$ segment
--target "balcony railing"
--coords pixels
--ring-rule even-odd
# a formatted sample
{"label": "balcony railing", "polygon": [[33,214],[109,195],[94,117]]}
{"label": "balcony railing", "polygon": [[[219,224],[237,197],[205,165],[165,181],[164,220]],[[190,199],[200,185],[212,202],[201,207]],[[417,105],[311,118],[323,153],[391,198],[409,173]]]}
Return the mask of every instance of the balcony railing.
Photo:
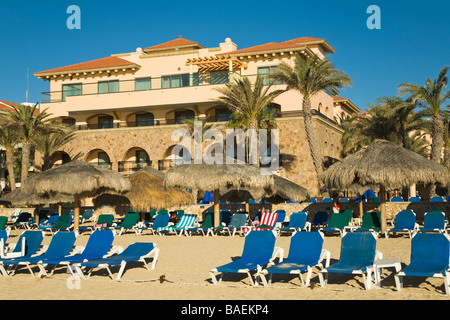
{"label": "balcony railing", "polygon": [[148,166],[151,166],[152,162],[153,161],[142,161],[138,162],[134,161],[122,161],[118,162],[118,172],[135,172],[140,170]]}
{"label": "balcony railing", "polygon": [[[165,77],[150,77],[147,84],[138,81],[143,79],[139,78],[128,80],[111,80],[115,82],[114,86],[102,86],[102,84],[109,81],[105,81],[88,83],[72,83],[71,87],[69,83],[66,90],[60,91],[42,92],[41,97],[41,103],[47,103],[64,102],[70,97],[90,95],[100,95],[114,93],[136,92],[166,89],[168,90],[173,89],[189,87],[205,86],[225,84],[229,82],[229,78],[211,79],[209,73],[194,73],[191,77],[187,74],[178,75],[180,79],[176,79],[177,75]],[[235,78],[240,77],[239,73],[233,72],[231,77]],[[176,81],[172,81],[173,77]]]}

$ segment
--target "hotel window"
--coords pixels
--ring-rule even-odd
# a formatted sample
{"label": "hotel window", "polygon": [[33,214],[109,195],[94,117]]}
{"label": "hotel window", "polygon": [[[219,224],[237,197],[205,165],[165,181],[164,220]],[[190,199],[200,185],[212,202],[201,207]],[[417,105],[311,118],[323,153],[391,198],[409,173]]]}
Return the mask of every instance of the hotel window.
{"label": "hotel window", "polygon": [[[169,88],[188,87],[189,85],[189,81],[190,75],[188,74],[181,74],[183,75],[163,76],[162,79],[162,88]],[[198,86],[199,84],[199,77],[198,73],[194,73],[193,76],[193,86]]]}
{"label": "hotel window", "polygon": [[98,119],[98,128],[100,129],[104,129],[113,128],[113,117],[111,116],[99,116]]}
{"label": "hotel window", "polygon": [[97,161],[98,166],[101,166],[105,168],[108,168],[110,164],[110,159],[107,153],[102,151],[98,152],[98,157]]}
{"label": "hotel window", "polygon": [[106,93],[112,93],[119,92],[119,80],[114,80],[112,81],[106,81],[98,82],[98,92],[99,94]]}
{"label": "hotel window", "polygon": [[181,111],[175,111],[175,124],[182,124],[184,119],[193,119],[195,118],[195,114],[194,111],[190,110],[185,110]]}
{"label": "hotel window", "polygon": [[[269,85],[271,82],[270,80],[266,79],[265,79],[268,74],[273,71],[277,69],[277,66],[271,66],[267,67],[259,67],[258,70],[258,75],[262,76],[264,79],[263,85]],[[283,84],[279,81],[275,81],[275,82],[272,81],[273,84],[277,85],[279,84]]]}
{"label": "hotel window", "polygon": [[154,124],[154,115],[151,113],[143,113],[141,114],[136,114],[136,126],[140,127],[143,126],[153,126]]}
{"label": "hotel window", "polygon": [[230,121],[232,117],[232,111],[227,108],[216,108],[215,111],[216,121]]}
{"label": "hotel window", "polygon": [[151,78],[149,77],[145,78],[139,78],[135,79],[135,91],[141,91],[150,90],[151,88]]}
{"label": "hotel window", "polygon": [[216,71],[210,73],[210,83],[213,84],[222,84],[227,83],[229,82],[228,71]]}
{"label": "hotel window", "polygon": [[66,84],[62,86],[62,101],[66,101],[66,97],[69,96],[77,96],[82,94],[82,84],[80,83],[76,84]]}

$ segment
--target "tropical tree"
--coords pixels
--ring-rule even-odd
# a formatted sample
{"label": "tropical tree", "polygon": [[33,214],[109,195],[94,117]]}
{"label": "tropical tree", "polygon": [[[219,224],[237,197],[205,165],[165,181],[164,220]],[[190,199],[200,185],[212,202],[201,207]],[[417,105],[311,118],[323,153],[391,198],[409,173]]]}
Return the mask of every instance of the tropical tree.
{"label": "tropical tree", "polygon": [[448,82],[447,72],[450,67],[444,67],[440,72],[438,77],[434,80],[429,78],[426,81],[424,86],[410,83],[406,83],[399,85],[399,94],[403,96],[410,94],[412,101],[417,102],[418,106],[422,108],[422,115],[432,119],[432,128],[431,133],[432,139],[430,159],[433,161],[440,163],[442,156],[442,151],[444,144],[444,123],[442,117],[443,110],[442,109],[447,100],[450,99],[450,91],[446,91],[447,82]]}
{"label": "tropical tree", "polygon": [[[232,119],[230,122],[230,126],[234,127],[238,126],[248,130],[249,129],[255,131],[258,139],[259,135],[258,129],[272,123],[269,118],[273,117],[273,112],[271,109],[274,99],[279,95],[285,91],[281,90],[272,90],[272,84],[265,85],[263,76],[258,75],[253,86],[248,76],[237,79],[233,82],[227,83],[224,87],[215,89],[223,95],[216,99],[217,101],[226,105],[232,112]],[[259,167],[259,147],[256,147],[256,163]]]}
{"label": "tropical tree", "polygon": [[0,145],[4,147],[6,151],[6,166],[8,173],[9,177],[10,187],[12,191],[16,189],[15,183],[14,160],[15,159],[14,155],[15,149],[19,141],[19,139],[15,131],[10,128],[0,128]]}
{"label": "tropical tree", "polygon": [[42,171],[45,171],[51,168],[51,156],[74,138],[75,134],[75,130],[66,127],[66,131],[60,132],[56,132],[48,134],[44,134],[33,137],[32,142],[36,150],[42,154],[43,160]]}
{"label": "tropical tree", "polygon": [[12,106],[12,110],[9,110],[4,114],[0,116],[0,124],[2,127],[11,129],[16,133],[22,145],[21,183],[23,184],[26,180],[28,176],[28,172],[30,165],[30,157],[33,140],[37,136],[54,132],[61,132],[61,126],[57,125],[50,120],[50,115],[44,110],[35,115],[38,104],[31,107],[20,104],[16,106]]}
{"label": "tropical tree", "polygon": [[319,177],[323,171],[323,161],[317,137],[312,123],[311,98],[320,92],[331,87],[342,88],[351,84],[351,79],[346,73],[335,68],[332,62],[326,58],[321,60],[318,56],[303,58],[300,54],[296,54],[293,67],[283,62],[272,72],[268,75],[269,79],[287,84],[286,90],[297,90],[303,97],[302,104],[302,108],[304,116],[304,124],[311,155],[313,160],[316,172]]}

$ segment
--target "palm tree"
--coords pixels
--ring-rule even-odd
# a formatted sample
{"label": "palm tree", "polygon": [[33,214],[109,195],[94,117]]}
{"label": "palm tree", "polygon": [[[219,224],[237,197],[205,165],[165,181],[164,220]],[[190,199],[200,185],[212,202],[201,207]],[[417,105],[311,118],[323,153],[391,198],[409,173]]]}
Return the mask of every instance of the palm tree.
{"label": "palm tree", "polygon": [[17,107],[12,106],[12,110],[8,110],[5,114],[0,116],[0,125],[15,131],[22,144],[22,156],[21,183],[23,184],[26,180],[28,176],[28,172],[30,165],[30,157],[32,144],[33,140],[36,136],[53,132],[57,132],[61,131],[61,126],[55,125],[49,117],[50,115],[44,110],[38,114],[34,115],[38,105],[37,103],[32,107],[18,104]]}
{"label": "palm tree", "polygon": [[429,78],[426,81],[424,86],[408,83],[406,83],[399,85],[399,94],[403,96],[404,95],[410,94],[412,100],[418,104],[423,110],[422,114],[427,117],[431,117],[432,121],[432,141],[430,159],[440,164],[441,160],[442,151],[444,144],[444,125],[442,117],[442,108],[447,100],[450,99],[450,91],[446,91],[447,82],[448,82],[447,72],[450,67],[444,67],[440,72],[438,77],[433,80]]}
{"label": "palm tree", "polygon": [[43,160],[42,171],[45,171],[51,168],[51,156],[60,149],[66,144],[74,138],[75,134],[75,130],[67,128],[65,132],[57,132],[48,134],[38,135],[32,139],[34,147],[38,151],[42,154]]}
{"label": "palm tree", "polygon": [[313,128],[311,106],[311,98],[318,93],[331,87],[342,88],[351,84],[351,80],[349,76],[342,71],[335,69],[333,63],[327,58],[321,60],[318,56],[303,58],[300,54],[296,54],[293,67],[283,62],[272,72],[268,75],[269,79],[281,82],[287,85],[286,90],[296,90],[303,96],[302,107],[304,118],[304,124],[311,155],[313,160],[316,172],[319,177],[323,170],[323,162],[316,134]]}
{"label": "palm tree", "polygon": [[16,189],[15,183],[14,160],[15,159],[14,155],[15,149],[19,141],[18,137],[15,131],[9,128],[2,128],[0,131],[0,145],[6,149],[6,167],[8,172],[11,191]]}
{"label": "palm tree", "polygon": [[[233,82],[227,83],[225,87],[215,89],[223,95],[216,100],[226,105],[232,112],[232,119],[230,123],[231,126],[239,126],[245,129],[255,131],[258,139],[259,135],[258,129],[267,124],[268,120],[274,114],[270,111],[273,102],[276,97],[285,91],[281,90],[275,90],[271,91],[271,84],[264,86],[264,78],[258,75],[253,86],[248,77],[243,77]],[[259,167],[259,147],[256,147],[256,163]]]}

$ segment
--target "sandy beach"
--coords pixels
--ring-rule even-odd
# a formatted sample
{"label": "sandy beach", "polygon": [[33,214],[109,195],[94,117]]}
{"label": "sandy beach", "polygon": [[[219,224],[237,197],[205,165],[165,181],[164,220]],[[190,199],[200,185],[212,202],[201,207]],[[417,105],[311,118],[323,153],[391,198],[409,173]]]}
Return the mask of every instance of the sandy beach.
{"label": "sandy beach", "polygon": [[[20,269],[13,277],[0,277],[0,299],[24,300],[31,299],[79,299],[90,300],[94,299],[161,300],[338,300],[358,299],[369,300],[450,300],[444,293],[443,279],[429,278],[405,278],[402,292],[396,292],[392,269],[383,269],[381,289],[365,290],[360,276],[330,275],[328,285],[324,288],[320,287],[316,268],[313,274],[311,288],[302,288],[297,276],[276,276],[271,287],[251,287],[248,277],[241,275],[227,275],[220,285],[212,285],[208,271],[213,268],[232,261],[232,258],[241,256],[245,237],[237,236],[231,237],[227,236],[205,237],[198,235],[189,237],[172,235],[166,236],[148,235],[136,236],[133,232],[115,237],[114,244],[125,247],[134,242],[154,242],[160,249],[159,259],[155,269],[149,272],[139,263],[130,264],[120,282],[111,280],[105,269],[97,269],[88,280],[81,281],[78,289],[68,286],[69,275],[64,268],[59,268],[51,278],[33,279],[25,268]],[[377,250],[381,251],[385,259],[400,259],[403,266],[409,263],[410,247],[410,239],[406,236],[391,238],[378,238]],[[339,258],[341,237],[337,236],[325,236],[324,248],[331,252],[331,264]],[[289,236],[277,237],[276,245],[285,249],[285,258],[288,252],[290,240]],[[86,233],[77,238],[76,245],[85,245],[89,237]],[[14,242],[23,230],[12,230],[8,241]],[[43,244],[49,244],[51,237],[46,235]],[[168,281],[160,284],[160,278],[163,274]]]}

